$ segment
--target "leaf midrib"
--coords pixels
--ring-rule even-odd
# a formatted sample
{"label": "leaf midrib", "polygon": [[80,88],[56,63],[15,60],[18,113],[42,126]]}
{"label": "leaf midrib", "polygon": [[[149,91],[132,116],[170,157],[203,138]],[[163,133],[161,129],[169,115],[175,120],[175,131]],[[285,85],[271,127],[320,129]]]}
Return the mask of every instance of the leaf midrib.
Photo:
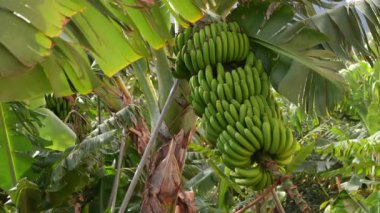
{"label": "leaf midrib", "polygon": [[3,104],[0,103],[0,127],[2,127],[0,130],[1,131],[4,133],[5,137],[5,142],[4,144],[6,153],[7,161],[9,167],[10,173],[12,180],[12,185],[16,185],[16,177],[14,167],[14,160],[11,153],[10,146],[10,137],[7,127],[6,129],[6,124],[4,111]]}

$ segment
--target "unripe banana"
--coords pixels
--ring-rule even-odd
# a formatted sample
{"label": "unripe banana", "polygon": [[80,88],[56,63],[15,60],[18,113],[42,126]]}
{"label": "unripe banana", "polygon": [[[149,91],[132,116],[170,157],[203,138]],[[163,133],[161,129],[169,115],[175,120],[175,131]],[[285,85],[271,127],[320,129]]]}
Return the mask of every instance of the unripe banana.
{"label": "unripe banana", "polygon": [[218,84],[217,89],[218,98],[222,100],[225,100],[226,99],[224,91],[223,86],[222,84]]}
{"label": "unripe banana", "polygon": [[261,76],[262,84],[261,93],[264,98],[267,98],[270,92],[269,82],[268,77],[264,72]]}
{"label": "unripe banana", "polygon": [[210,59],[210,55],[209,46],[208,42],[204,42],[203,45],[202,51],[203,57],[203,61],[206,66],[211,64]]}
{"label": "unripe banana", "polygon": [[201,44],[200,39],[199,32],[195,32],[193,35],[194,48],[197,49],[201,48]]}
{"label": "unripe banana", "polygon": [[205,77],[208,84],[209,85],[211,86],[211,83],[213,79],[213,71],[211,66],[209,64],[207,67],[206,65],[205,72]]}
{"label": "unripe banana", "polygon": [[225,76],[225,72],[223,67],[219,62],[217,65],[217,79],[220,84],[226,83],[224,81]]}
{"label": "unripe banana", "polygon": [[221,125],[224,130],[228,124],[225,118],[222,113],[219,112],[219,108],[218,110],[217,108],[218,112],[218,113],[215,114],[215,116],[219,124]]}
{"label": "unripe banana", "polygon": [[246,64],[246,66],[252,67],[255,63],[255,57],[253,52],[249,52],[248,56],[247,56],[245,64]]}
{"label": "unripe banana", "polygon": [[250,164],[250,159],[248,159],[245,161],[240,161],[236,159],[233,158],[226,153],[224,153],[222,154],[222,158],[223,162],[227,165],[229,165],[234,166],[230,169],[232,169],[236,167],[242,167],[246,166]]}
{"label": "unripe banana", "polygon": [[250,50],[249,46],[250,47],[248,36],[245,34],[243,34],[244,42],[244,49],[243,58],[246,58]]}
{"label": "unripe banana", "polygon": [[240,104],[241,105],[237,100],[233,99],[229,102],[234,105],[237,110],[241,109],[240,108]]}
{"label": "unripe banana", "polygon": [[254,113],[254,115],[259,116],[260,116],[261,112],[260,106],[258,102],[256,97],[258,96],[251,96],[250,99],[250,101],[252,105]]}
{"label": "unripe banana", "polygon": [[197,49],[196,52],[197,62],[198,68],[199,70],[203,70],[205,68],[205,64],[203,60],[203,54],[201,50],[199,49]]}
{"label": "unripe banana", "polygon": [[222,41],[221,36],[217,36],[215,41],[216,43],[216,61],[217,63],[222,62],[223,62],[223,54],[224,48],[223,50],[223,45]]}
{"label": "unripe banana", "polygon": [[183,59],[186,67],[190,72],[192,76],[193,75],[195,74],[194,69],[192,63],[190,54],[186,53],[183,55]]}
{"label": "unripe banana", "polygon": [[237,108],[232,104],[230,104],[229,107],[229,111],[231,114],[234,120],[237,121],[239,120],[239,116]]}
{"label": "unripe banana", "polygon": [[254,187],[258,190],[264,189],[267,185],[269,176],[268,175],[265,169],[262,174],[262,176],[261,181]]}
{"label": "unripe banana", "polygon": [[237,153],[238,153],[243,156],[250,158],[252,156],[252,152],[249,151],[242,146],[238,143],[236,141],[225,129],[221,134],[220,136],[221,138],[222,139],[230,145],[231,149],[232,149]]}
{"label": "unripe banana", "polygon": [[262,130],[264,138],[264,144],[263,148],[265,152],[268,152],[271,146],[271,132],[270,123],[268,121],[264,121],[262,125]]}
{"label": "unripe banana", "polygon": [[232,116],[230,112],[228,111],[224,111],[224,113],[223,113],[225,118],[230,125],[234,125],[236,121],[235,120]]}
{"label": "unripe banana", "polygon": [[222,46],[223,48],[222,53],[223,57],[222,62],[226,62],[228,59],[228,48],[229,48],[227,35],[228,34],[224,31],[220,33],[221,40],[222,42]]}
{"label": "unripe banana", "polygon": [[195,49],[191,50],[190,53],[191,63],[195,73],[198,73],[200,69],[198,65],[197,58],[197,54]]}
{"label": "unripe banana", "polygon": [[233,87],[234,84],[233,79],[231,73],[232,72],[226,72],[225,75],[225,81],[229,86]]}
{"label": "unripe banana", "polygon": [[199,31],[199,35],[200,43],[201,45],[205,43],[206,41],[206,35],[204,29],[202,29]]}
{"label": "unripe banana", "polygon": [[231,135],[233,135],[235,139],[239,144],[252,153],[256,151],[256,150],[249,141],[248,141],[238,132],[230,125],[228,125],[227,128],[227,132]]}
{"label": "unripe banana", "polygon": [[[223,131],[223,127],[219,124],[216,118],[212,115],[211,116],[209,119],[210,119],[210,123],[214,130],[217,130],[215,131],[219,134],[218,135]],[[207,107],[206,110],[207,112]]]}
{"label": "unripe banana", "polygon": [[207,39],[208,39],[212,38],[210,25],[206,25],[204,28],[205,34]]}
{"label": "unripe banana", "polygon": [[251,144],[256,148],[254,149],[259,150],[261,148],[261,144],[260,142],[249,129],[245,128],[244,131],[243,129],[245,137],[251,142]]}
{"label": "unripe banana", "polygon": [[216,50],[217,52],[214,39],[211,38],[208,42],[207,45],[208,43],[209,49],[208,47],[209,51],[210,61],[211,65],[215,65],[216,63],[216,53],[217,55]]}
{"label": "unripe banana", "polygon": [[238,70],[233,69],[235,70],[233,70],[230,72],[232,76],[233,81],[235,84],[239,84],[242,79],[240,79],[239,75],[237,71]]}
{"label": "unripe banana", "polygon": [[176,38],[176,45],[178,50],[182,49],[182,48],[185,44],[184,35],[183,33],[179,33],[177,37]]}
{"label": "unripe banana", "polygon": [[287,165],[291,163],[293,159],[293,156],[291,155],[284,158],[276,158],[274,159],[277,164],[280,165]]}
{"label": "unripe banana", "polygon": [[229,84],[223,84],[223,88],[225,93],[225,96],[227,101],[231,101],[233,98],[233,94],[232,90],[233,91]]}
{"label": "unripe banana", "polygon": [[216,39],[217,35],[217,28],[215,23],[212,23],[210,26],[211,31],[211,35],[213,39]]}
{"label": "unripe banana", "polygon": [[245,156],[244,156],[239,153],[235,152],[231,146],[230,146],[228,142],[224,142],[223,145],[224,152],[227,153],[227,154],[235,159],[239,160],[240,161],[246,161],[250,158]]}
{"label": "unripe banana", "polygon": [[270,155],[271,154],[275,154],[278,151],[280,143],[280,132],[279,125],[277,121],[278,120],[271,118],[273,119],[270,119],[272,133],[271,142],[271,146],[269,150]]}
{"label": "unripe banana", "polygon": [[244,45],[245,45],[244,37],[242,33],[238,33],[237,35],[238,37],[239,47],[239,51],[237,61],[240,61],[244,60],[244,53],[245,49]]}
{"label": "unripe banana", "polygon": [[257,95],[260,95],[261,93],[261,81],[259,75],[260,74],[256,71],[256,67],[255,69],[254,67],[252,71],[254,79],[255,91]]}
{"label": "unripe banana", "polygon": [[243,104],[241,106],[240,104],[239,115],[239,120],[242,124],[243,123],[245,118],[247,115],[248,108],[247,105]]}
{"label": "unripe banana", "polygon": [[233,32],[232,35],[233,35],[234,47],[234,51],[233,55],[232,60],[235,61],[238,59],[240,48],[243,48],[239,46],[239,41],[238,36],[236,32]]}
{"label": "unripe banana", "polygon": [[281,122],[279,122],[280,126],[280,144],[279,149],[277,153],[283,152],[285,150],[286,146],[286,129],[285,125]]}
{"label": "unripe banana", "polygon": [[240,83],[242,91],[243,100],[245,100],[249,98],[250,96],[250,94],[249,89],[247,84],[248,84],[245,80],[241,80],[241,83]]}
{"label": "unripe banana", "polygon": [[229,62],[233,60],[235,50],[234,41],[233,33],[232,32],[228,32],[226,33],[227,37],[228,46],[227,55],[227,61],[229,61]]}
{"label": "unripe banana", "polygon": [[211,86],[210,84],[211,90],[214,94],[215,93],[216,96],[217,94],[217,89],[218,83],[216,79],[214,77],[211,81]]}
{"label": "unripe banana", "polygon": [[239,103],[243,101],[244,100],[243,97],[243,93],[241,88],[239,84],[236,83],[234,84],[235,98]]}
{"label": "unripe banana", "polygon": [[205,103],[210,103],[211,101],[210,94],[211,93],[207,91],[203,91],[202,94],[202,98]]}

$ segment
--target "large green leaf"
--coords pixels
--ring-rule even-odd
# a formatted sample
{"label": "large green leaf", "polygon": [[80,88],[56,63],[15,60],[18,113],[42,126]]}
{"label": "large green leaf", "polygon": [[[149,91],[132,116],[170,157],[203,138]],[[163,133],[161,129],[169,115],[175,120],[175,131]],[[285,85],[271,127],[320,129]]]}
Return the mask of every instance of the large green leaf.
{"label": "large green leaf", "polygon": [[80,32],[86,39],[91,46],[93,54],[97,62],[104,72],[109,76],[111,76],[133,62],[142,57],[135,53],[123,34],[123,30],[90,4],[84,1],[80,2],[86,7],[85,11],[73,17],[73,21]]}
{"label": "large green leaf", "polygon": [[33,70],[26,72],[22,73],[21,75],[2,78],[0,77],[0,93],[0,102],[5,101],[3,102],[9,101],[20,100],[39,97],[43,96],[45,93],[52,92],[51,86],[43,71],[42,67],[38,64]]}
{"label": "large green leaf", "polygon": [[13,202],[18,208],[19,212],[38,212],[38,207],[41,202],[42,198],[42,192],[39,188],[38,185],[30,181],[25,178],[22,178],[17,184],[9,193],[10,197]]}
{"label": "large green leaf", "polygon": [[17,60],[13,60],[9,62],[4,62],[11,67],[8,68],[20,68],[13,70],[8,70],[7,67],[2,67],[0,71],[1,71],[1,76],[9,76],[18,74],[26,71],[37,64],[37,63],[42,61],[44,57],[49,55],[52,44],[51,40],[45,35],[39,31],[22,19],[11,12],[12,11],[0,10],[0,17],[2,29],[7,29],[0,32],[0,45],[6,49],[0,52],[3,54],[0,58],[4,58],[2,61],[9,58],[13,58],[7,54],[11,55]]}
{"label": "large green leaf", "polygon": [[194,23],[195,22],[202,18],[203,15],[200,9],[195,5],[193,0],[164,0],[166,6],[173,9],[175,13],[179,14],[180,16],[186,20]]}
{"label": "large green leaf", "polygon": [[338,54],[340,57],[344,57],[346,59],[352,60],[355,55],[361,55],[365,57],[367,61],[371,62],[379,57],[374,53],[375,49],[370,49],[369,42],[370,37],[372,37],[375,43],[379,45],[380,43],[380,5],[378,0],[358,0],[353,3],[341,4],[316,15],[305,19],[303,22],[329,36],[329,41],[324,46]]}
{"label": "large green leaf", "polygon": [[44,1],[45,0],[32,1],[20,0],[22,1],[5,0],[0,2],[0,21],[3,30],[0,34],[0,77],[15,75],[19,75],[33,68],[36,64],[40,62],[47,56],[51,54],[50,50],[53,46],[52,42],[49,37],[55,37],[60,34],[66,22],[66,19],[82,9],[83,8],[70,0],[66,0]]}
{"label": "large green leaf", "polygon": [[34,150],[33,146],[27,137],[19,132],[21,125],[16,115],[12,110],[11,104],[4,103],[0,103],[0,167],[2,171],[0,174],[0,188],[5,190],[9,190],[13,185],[14,187],[19,179],[24,176],[25,172],[29,169],[33,162],[33,160],[30,153]]}
{"label": "large green leaf", "polygon": [[51,141],[51,145],[46,147],[54,150],[63,151],[67,148],[74,145],[77,139],[75,133],[64,123],[52,112],[49,109],[43,108],[33,110],[43,116],[40,120],[42,124],[38,131],[40,137],[48,141]]}
{"label": "large green leaf", "polygon": [[338,102],[342,96],[342,91],[345,87],[344,79],[336,72],[345,66],[337,59],[334,53],[324,49],[320,46],[329,39],[323,34],[315,30],[309,28],[302,22],[294,22],[294,12],[290,6],[280,4],[271,11],[272,8],[269,2],[250,3],[239,7],[233,11],[229,18],[239,22],[251,38],[253,48],[258,58],[262,59],[271,76],[271,80],[274,87],[283,95],[293,102],[301,104],[304,109],[310,112],[316,110],[321,113],[324,113]]}
{"label": "large green leaf", "polygon": [[133,21],[132,26],[139,31],[141,35],[153,48],[158,49],[164,47],[166,42],[170,39],[169,25],[170,21],[169,17],[165,15],[164,10],[159,9],[164,6],[161,2],[157,2],[149,6],[144,4],[140,1],[134,0],[124,0],[124,5],[122,5],[123,9],[127,14],[129,18]]}

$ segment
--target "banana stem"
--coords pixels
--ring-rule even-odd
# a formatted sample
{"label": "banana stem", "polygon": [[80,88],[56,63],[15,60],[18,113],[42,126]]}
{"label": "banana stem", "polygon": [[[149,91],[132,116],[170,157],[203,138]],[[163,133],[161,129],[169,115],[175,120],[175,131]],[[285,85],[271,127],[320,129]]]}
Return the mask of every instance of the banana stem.
{"label": "banana stem", "polygon": [[263,193],[250,203],[242,208],[234,212],[235,213],[242,213],[244,212],[262,200],[270,193],[271,193],[274,188],[277,187],[277,183],[274,184],[266,189]]}
{"label": "banana stem", "polygon": [[272,188],[272,195],[276,204],[277,209],[279,213],[285,213],[285,211],[277,194],[275,188]]}
{"label": "banana stem", "polygon": [[119,213],[121,213],[125,212],[127,206],[131,198],[132,198],[133,192],[136,186],[137,182],[141,175],[143,169],[151,151],[151,149],[155,146],[153,146],[156,138],[160,129],[162,123],[165,116],[168,111],[169,107],[174,99],[174,95],[176,90],[178,87],[178,80],[176,79],[173,85],[165,104],[156,124],[153,129],[152,133],[143,155],[134,175],[132,180],[124,197],[121,205],[119,211]]}
{"label": "banana stem", "polygon": [[121,171],[121,169],[123,162],[125,152],[125,148],[126,132],[124,128],[123,130],[123,135],[121,141],[120,148],[117,165],[117,172],[114,179],[113,186],[111,194],[108,205],[108,209],[109,208],[111,213],[112,213],[115,211],[115,207],[117,194],[117,190],[119,186]]}

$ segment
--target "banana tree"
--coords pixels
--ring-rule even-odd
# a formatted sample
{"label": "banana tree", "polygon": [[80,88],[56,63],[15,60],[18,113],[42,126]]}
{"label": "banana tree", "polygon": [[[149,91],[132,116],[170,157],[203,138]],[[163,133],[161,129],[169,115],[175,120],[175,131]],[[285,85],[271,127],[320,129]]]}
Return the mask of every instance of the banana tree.
{"label": "banana tree", "polygon": [[[379,44],[379,2],[375,0],[359,1],[355,4],[339,5],[325,12],[313,15],[313,5],[309,3],[263,1],[202,1],[180,0],[150,1],[127,0],[117,1],[81,1],[63,0],[31,2],[23,1],[3,1],[0,5],[0,15],[4,30],[0,35],[0,92],[0,102],[24,101],[40,97],[47,93],[53,93],[58,96],[66,96],[74,93],[87,94],[101,85],[101,81],[90,66],[97,66],[106,76],[112,76],[127,67],[136,77],[146,100],[151,127],[155,125],[174,82],[172,74],[173,42],[172,28],[186,28],[206,16],[204,20],[233,20],[238,22],[248,34],[255,53],[264,63],[275,89],[295,103],[301,104],[306,110],[325,113],[338,102],[342,96],[345,86],[343,79],[337,71],[345,66],[340,57],[347,58],[353,50],[370,61],[375,57],[375,51],[365,48],[370,39],[363,35],[371,35],[375,43]],[[161,130],[161,141],[164,145],[172,139],[182,142],[185,148],[191,139],[191,133],[196,117],[188,103],[187,97],[190,92],[186,81],[180,81],[181,90],[176,92],[175,101],[171,103],[169,112],[165,117],[165,122]],[[24,175],[16,173],[6,190]],[[16,125],[15,119],[9,124],[9,120],[1,119],[2,126]],[[156,89],[149,76],[158,76]],[[162,170],[152,166],[151,177]],[[362,21],[361,14],[363,14],[369,29],[367,32]],[[164,161],[162,153],[157,158],[156,164]],[[176,136],[183,128],[185,137]],[[174,18],[177,27],[173,27],[170,17]],[[315,0],[315,5],[325,6],[319,2]],[[335,38],[348,42],[338,43]],[[6,144],[13,144],[8,139]],[[9,148],[7,152],[13,151]]]}

